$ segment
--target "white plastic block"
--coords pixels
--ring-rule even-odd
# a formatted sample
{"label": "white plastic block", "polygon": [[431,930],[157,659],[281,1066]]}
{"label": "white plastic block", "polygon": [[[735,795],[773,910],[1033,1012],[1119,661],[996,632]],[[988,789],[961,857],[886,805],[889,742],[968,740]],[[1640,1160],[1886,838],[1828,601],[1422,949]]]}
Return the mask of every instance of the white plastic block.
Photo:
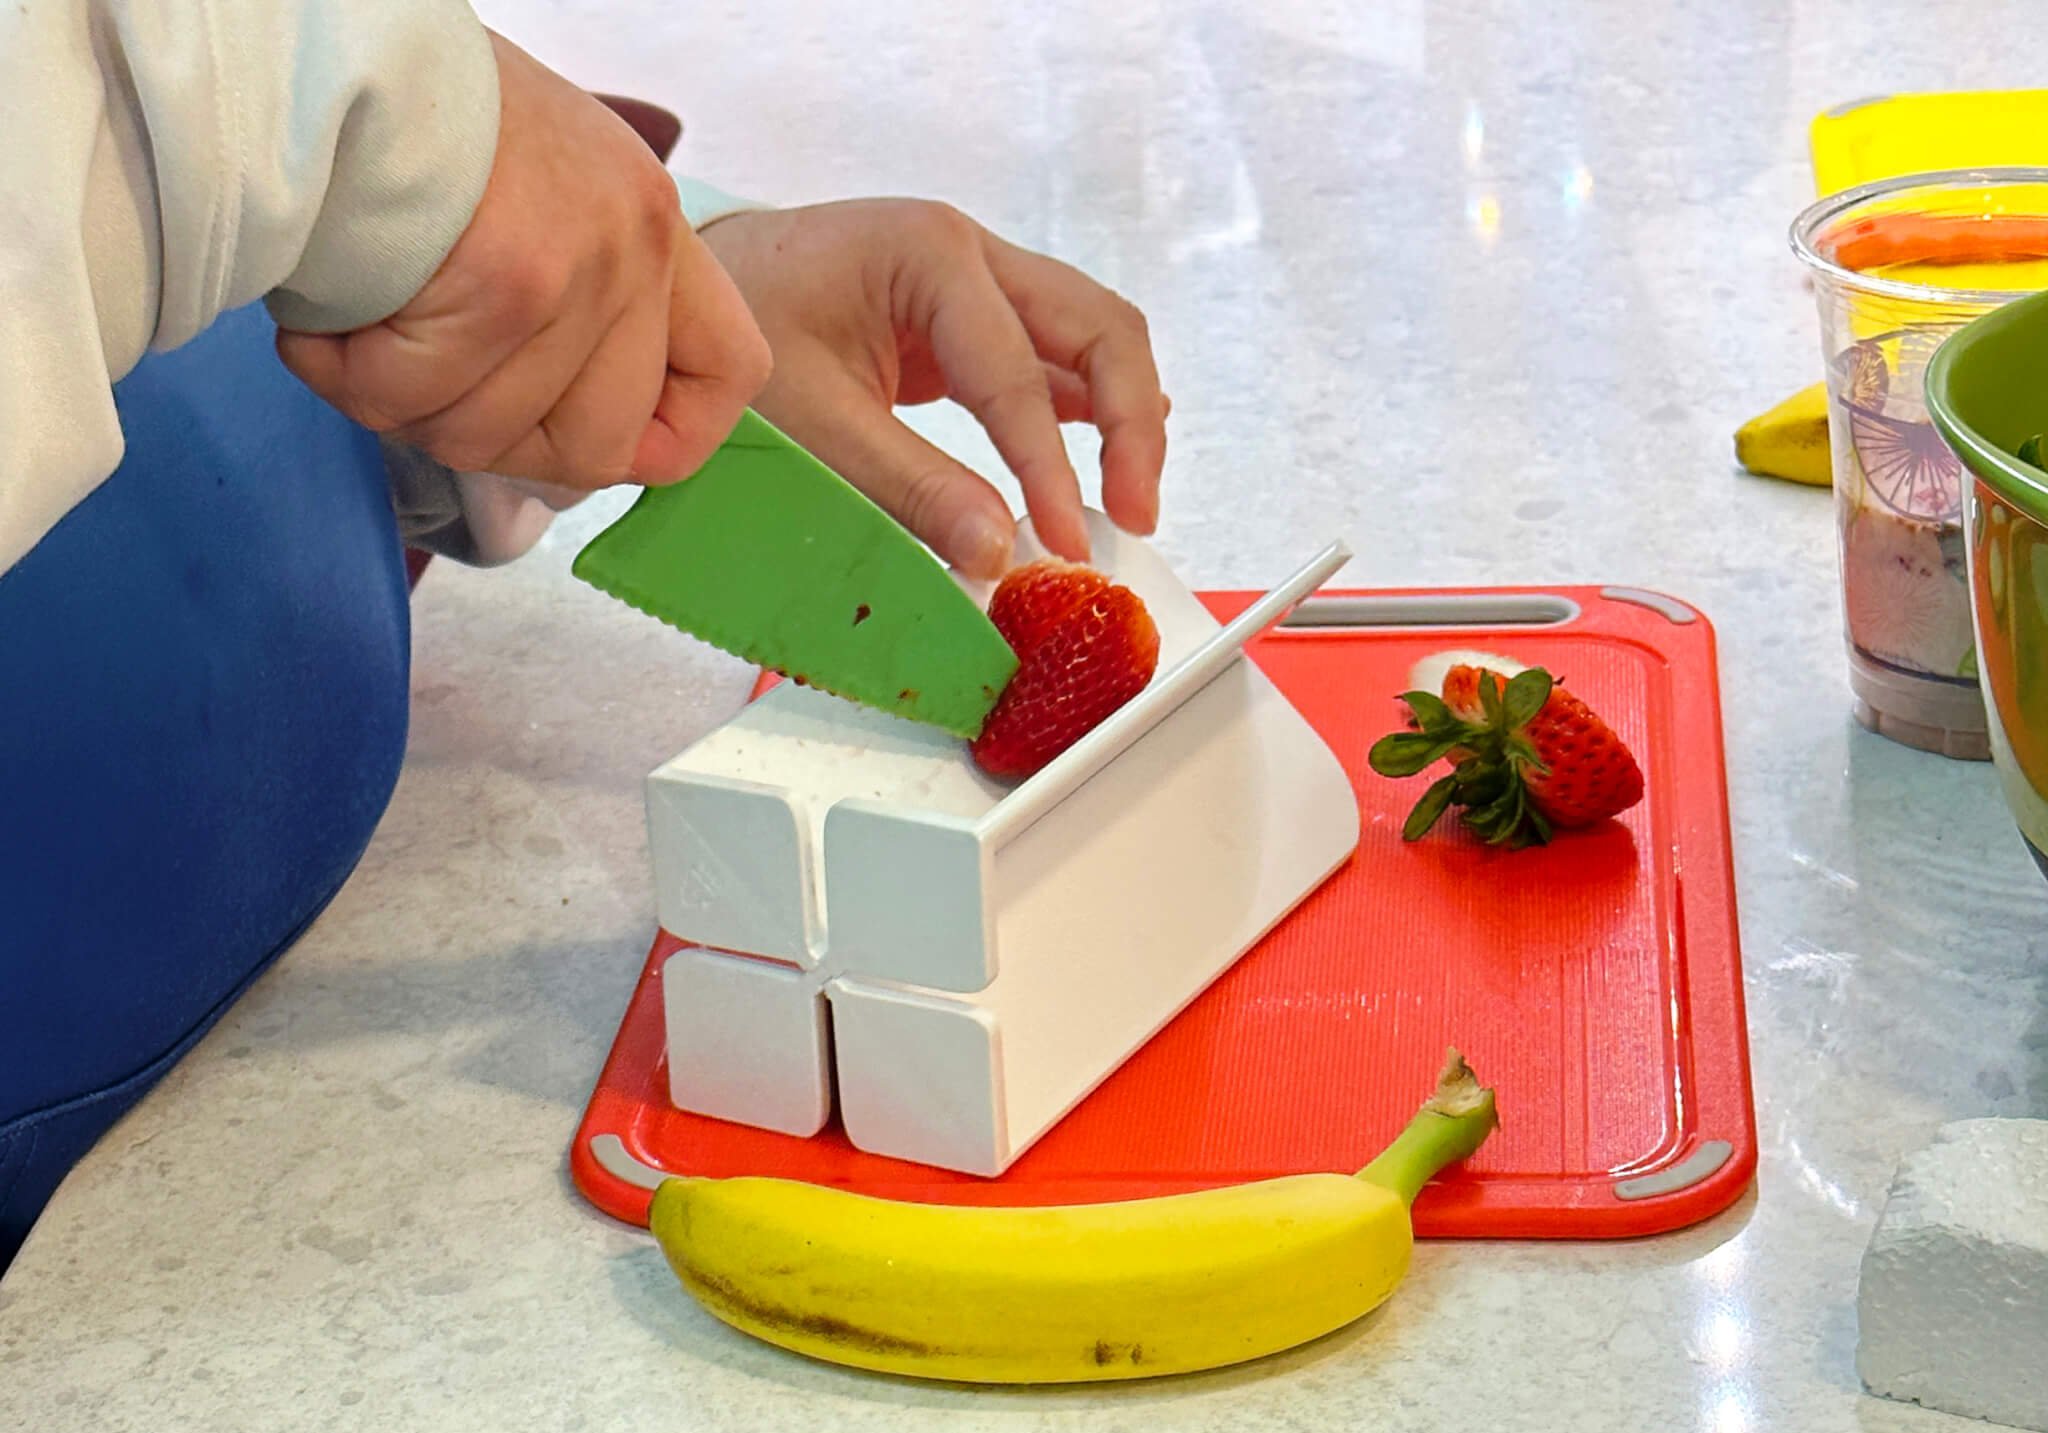
{"label": "white plastic block", "polygon": [[978,822],[877,802],[847,801],[833,807],[826,820],[825,902],[832,915],[831,953],[834,966],[872,976],[940,988],[971,991],[985,987],[998,966],[998,905],[993,893],[994,857]]}
{"label": "white plastic block", "polygon": [[[820,991],[798,969],[762,960],[688,947],[673,953],[661,966],[671,1100],[678,1108],[800,1136],[816,1134],[828,1119],[832,1106],[826,1013]],[[733,1019],[734,1011],[745,1011],[745,1019]]]}
{"label": "white plastic block", "polygon": [[1871,1392],[1937,1409],[2048,1433],[2048,1120],[1984,1119],[1945,1125],[1930,1146],[1903,1161],[1861,1266],[1858,1370]]}
{"label": "white plastic block", "polygon": [[658,916],[664,929],[704,944],[815,967],[823,955],[825,826],[828,815],[841,803],[865,799],[912,803],[935,819],[951,816],[973,822],[995,805],[1003,789],[961,758],[962,744],[944,732],[785,681],[650,775],[646,800]]}
{"label": "white plastic block", "polygon": [[[1291,707],[1250,667],[1240,663],[1175,715],[1007,847],[997,864],[999,940],[1005,950],[1031,953],[1005,961],[986,988],[966,995],[840,977],[828,986],[838,1055],[840,1116],[854,1144],[978,1174],[999,1174],[1216,978],[1349,854],[1358,834],[1351,789],[1326,786],[1321,747],[1283,739]],[[1057,901],[1008,898],[1036,890],[1059,892]],[[1301,793],[1292,803],[1266,802],[1265,791]]]}
{"label": "white plastic block", "polygon": [[812,906],[789,878],[808,864],[807,846],[813,838],[784,791],[765,784],[723,777],[707,770],[689,781],[649,780],[646,797],[650,830],[663,832],[654,860],[657,915],[662,927],[722,950],[744,951],[803,966],[815,964]]}
{"label": "white plastic block", "polygon": [[[689,940],[788,962],[788,980],[831,1005],[830,1076],[850,1140],[863,1149],[967,1172],[998,1174],[1339,866],[1356,846],[1360,818],[1348,775],[1317,734],[1241,650],[1242,641],[1327,577],[1344,555],[1334,548],[1227,631],[1149,548],[1094,517],[1094,563],[1141,595],[1161,632],[1160,670],[1146,691],[1032,779],[1010,789],[983,776],[955,737],[790,684],[779,686],[649,777],[650,835],[664,927]],[[810,1034],[742,997],[738,982],[698,982],[697,972],[724,966],[674,963],[668,998],[696,1013],[668,1029],[672,1091],[678,1105],[768,1127],[797,1086],[741,1079],[727,1062],[683,1047],[697,1041],[808,1060]]]}
{"label": "white plastic block", "polygon": [[1004,1098],[1006,1050],[995,1015],[969,999],[841,979],[829,985],[836,1061],[845,1083],[840,1087],[840,1118],[850,1142],[863,1149],[967,1173],[994,1175],[1008,1163],[1003,1153],[1011,1147]]}

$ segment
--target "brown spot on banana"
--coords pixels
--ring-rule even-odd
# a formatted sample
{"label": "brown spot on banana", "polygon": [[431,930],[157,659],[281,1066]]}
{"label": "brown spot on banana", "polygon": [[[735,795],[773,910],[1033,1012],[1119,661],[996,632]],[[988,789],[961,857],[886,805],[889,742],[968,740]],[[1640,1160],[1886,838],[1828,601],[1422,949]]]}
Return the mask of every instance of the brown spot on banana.
{"label": "brown spot on banana", "polygon": [[942,1348],[861,1326],[835,1316],[795,1310],[762,1301],[725,1279],[693,1268],[682,1274],[687,1285],[714,1311],[773,1330],[823,1339],[836,1345],[880,1355],[934,1356],[946,1352]]}

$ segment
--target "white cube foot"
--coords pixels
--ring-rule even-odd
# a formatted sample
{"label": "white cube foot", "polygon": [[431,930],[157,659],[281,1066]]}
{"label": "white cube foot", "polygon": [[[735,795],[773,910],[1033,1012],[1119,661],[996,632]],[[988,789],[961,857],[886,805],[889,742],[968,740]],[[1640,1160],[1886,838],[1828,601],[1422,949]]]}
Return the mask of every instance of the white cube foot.
{"label": "white cube foot", "polygon": [[840,1091],[840,1118],[849,1140],[860,1149],[961,1172],[990,1176],[999,1174],[1011,1160],[1002,1094],[1003,1052],[995,1019],[978,1006],[947,995],[836,980],[829,990]]}
{"label": "white cube foot", "polygon": [[830,1116],[832,1097],[825,1007],[817,985],[801,970],[763,960],[686,947],[670,956],[662,967],[670,1098],[679,1109],[800,1136],[817,1134]]}

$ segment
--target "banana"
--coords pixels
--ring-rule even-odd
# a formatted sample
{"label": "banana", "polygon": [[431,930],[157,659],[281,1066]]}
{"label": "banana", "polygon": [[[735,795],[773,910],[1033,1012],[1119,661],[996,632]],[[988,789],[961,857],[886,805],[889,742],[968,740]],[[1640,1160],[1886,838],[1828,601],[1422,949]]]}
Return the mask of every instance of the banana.
{"label": "banana", "polygon": [[1389,1298],[1408,1271],[1414,1241],[1408,1206],[1430,1177],[1478,1148],[1497,1123],[1494,1098],[1453,1049],[1434,1093],[1402,1133],[1360,1174],[1310,1173],[1172,1196],[1088,1205],[983,1208],[897,1202],[790,1180],[761,1177],[667,1179],[653,1195],[649,1225],[681,1283],[714,1315],[747,1334],[818,1359],[892,1374],[977,1383],[1049,1383],[1141,1378],[1219,1367],[1287,1349],[1349,1324]]}
{"label": "banana", "polygon": [[1749,472],[1819,486],[1831,486],[1832,479],[1826,384],[1821,382],[1799,392],[1738,428],[1734,439],[1737,461]]}

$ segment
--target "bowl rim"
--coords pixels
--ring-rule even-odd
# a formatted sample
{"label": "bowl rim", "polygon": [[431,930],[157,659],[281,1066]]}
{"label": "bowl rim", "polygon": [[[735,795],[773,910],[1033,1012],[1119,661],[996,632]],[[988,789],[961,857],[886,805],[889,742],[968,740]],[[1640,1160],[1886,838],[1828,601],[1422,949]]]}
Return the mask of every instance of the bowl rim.
{"label": "bowl rim", "polygon": [[1825,224],[1866,201],[1920,189],[1965,188],[1995,185],[2037,185],[2048,189],[2048,166],[2001,166],[1926,171],[1883,178],[1823,196],[1804,208],[1792,221],[1787,236],[1793,252],[1801,262],[1840,286],[1868,294],[1931,305],[1982,306],[2002,305],[2027,294],[2028,290],[1991,290],[1938,287],[1872,275],[1846,267],[1820,251],[1814,241]]}
{"label": "bowl rim", "polygon": [[[1985,336],[2033,320],[2048,322],[2048,291],[2019,297],[1969,322],[1945,339],[1929,362],[1923,379],[1923,392],[1928,414],[1943,438],[1962,457],[1973,475],[1991,487],[1999,497],[2039,524],[2048,527],[2048,474],[1991,442],[1957,414],[1951,392],[1954,361]],[[2048,393],[2048,374],[2043,375],[2044,393]]]}

